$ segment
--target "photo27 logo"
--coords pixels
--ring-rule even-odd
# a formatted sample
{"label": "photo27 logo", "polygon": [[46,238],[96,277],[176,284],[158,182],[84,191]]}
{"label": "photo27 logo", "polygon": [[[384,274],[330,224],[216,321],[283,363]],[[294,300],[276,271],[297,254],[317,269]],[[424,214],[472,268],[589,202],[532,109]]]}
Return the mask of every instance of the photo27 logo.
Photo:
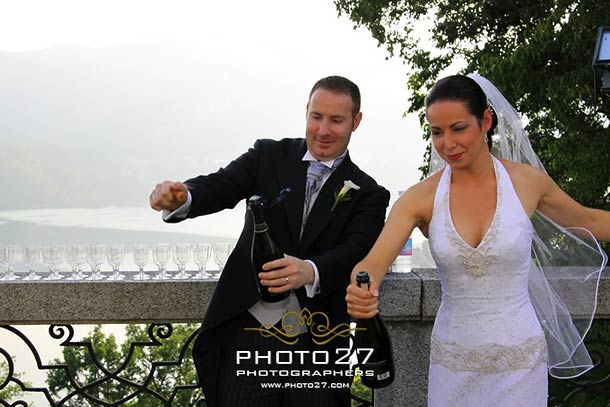
{"label": "photo27 logo", "polygon": [[243,328],[249,331],[258,331],[263,337],[272,337],[288,345],[293,345],[298,342],[300,333],[307,331],[311,334],[312,340],[316,345],[323,345],[328,343],[338,337],[349,337],[351,333],[362,328],[353,328],[347,323],[342,323],[334,327],[330,327],[330,318],[323,312],[310,312],[307,308],[303,308],[300,312],[288,312],[283,315],[281,321],[281,328],[271,325],[263,324],[259,327],[253,328]]}

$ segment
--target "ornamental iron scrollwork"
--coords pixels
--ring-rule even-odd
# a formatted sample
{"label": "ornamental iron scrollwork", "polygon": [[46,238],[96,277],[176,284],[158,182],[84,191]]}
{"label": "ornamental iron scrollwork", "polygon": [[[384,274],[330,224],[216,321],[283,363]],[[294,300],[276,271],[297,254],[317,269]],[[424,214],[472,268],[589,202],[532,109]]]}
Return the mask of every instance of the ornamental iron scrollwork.
{"label": "ornamental iron scrollwork", "polygon": [[[9,352],[0,347],[0,362],[6,358],[6,377],[0,376],[0,407],[29,407],[28,401],[22,400],[11,402],[2,398],[2,393],[10,386],[17,386],[24,394],[42,394],[50,406],[55,407],[66,406],[77,400],[85,400],[92,406],[116,407],[128,405],[138,397],[147,396],[153,398],[158,406],[173,407],[177,396],[182,391],[194,391],[201,392],[199,383],[174,385],[169,396],[165,396],[151,387],[155,373],[162,367],[181,367],[186,353],[197,334],[196,329],[182,345],[177,360],[152,361],[146,378],[140,383],[123,376],[133,359],[137,348],[154,347],[163,347],[163,341],[170,338],[174,330],[170,323],[150,324],[147,329],[148,340],[131,342],[127,354],[120,365],[114,369],[107,368],[100,360],[91,341],[74,341],[74,328],[70,325],[49,325],[49,334],[53,339],[61,341],[59,346],[83,349],[102,376],[86,384],[79,384],[78,372],[71,372],[67,363],[44,364],[38,351],[30,339],[16,327],[8,325],[0,325],[0,329],[10,332],[22,341],[28,348],[35,360],[38,371],[60,371],[64,373],[72,389],[64,395],[58,396],[47,387],[35,387],[22,380],[16,372],[14,362]],[[117,400],[105,400],[95,395],[95,389],[102,385],[111,383],[124,385],[129,390]],[[357,407],[373,407],[373,402],[352,394],[351,397]],[[196,407],[206,407],[204,398],[202,394],[192,405]]]}
{"label": "ornamental iron scrollwork", "polygon": [[[71,400],[80,398],[88,401],[91,405],[109,407],[122,406],[139,396],[146,395],[155,399],[160,406],[171,406],[180,391],[200,391],[198,383],[174,386],[169,397],[164,395],[150,387],[153,382],[154,375],[160,368],[181,366],[187,350],[196,336],[197,331],[193,332],[181,347],[178,358],[174,360],[153,361],[144,382],[139,383],[121,375],[130,364],[137,348],[163,346],[163,340],[170,338],[173,332],[173,326],[167,322],[162,324],[152,324],[148,326],[148,340],[132,342],[122,364],[117,368],[112,370],[105,367],[100,361],[91,342],[79,341],[73,341],[74,331],[72,325],[51,325],[48,332],[52,338],[63,341],[59,344],[64,347],[83,348],[90,359],[101,374],[100,378],[81,386],[75,372],[70,371],[67,364],[63,363],[55,364],[43,364],[39,352],[27,336],[13,326],[0,326],[1,328],[14,334],[28,347],[36,362],[38,370],[55,371],[63,371],[68,379],[72,390],[59,399],[47,388],[29,386],[17,377],[12,359],[6,350],[0,348],[0,352],[8,362],[8,375],[0,384],[0,392],[12,383],[20,388],[23,393],[42,393],[52,407],[63,406]],[[97,387],[109,383],[116,384],[120,383],[130,389],[127,394],[115,401],[104,400],[92,394]],[[28,407],[27,401],[19,400],[11,404],[7,401],[0,398],[0,405],[8,407]],[[193,405],[197,406],[205,406],[205,401],[202,395]]]}
{"label": "ornamental iron scrollwork", "polygon": [[352,406],[357,407],[374,407],[374,402],[372,401],[374,396],[374,392],[375,391],[371,390],[371,400],[367,400],[359,397],[353,394],[351,394]]}

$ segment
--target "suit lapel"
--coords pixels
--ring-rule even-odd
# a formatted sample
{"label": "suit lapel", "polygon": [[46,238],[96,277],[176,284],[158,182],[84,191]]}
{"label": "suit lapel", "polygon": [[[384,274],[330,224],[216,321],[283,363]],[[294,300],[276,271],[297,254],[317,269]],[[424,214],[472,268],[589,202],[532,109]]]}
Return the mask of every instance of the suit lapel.
{"label": "suit lapel", "polygon": [[299,241],[303,212],[307,167],[307,162],[301,161],[306,150],[306,145],[303,139],[303,143],[292,151],[279,159],[276,169],[280,183],[280,188],[290,188],[292,192],[287,195],[283,205],[286,209],[289,229],[294,243],[298,243]]}
{"label": "suit lapel", "polygon": [[341,210],[341,203],[336,207],[334,211],[331,211],[335,198],[335,192],[339,191],[343,186],[345,180],[349,179],[353,172],[353,166],[348,154],[341,165],[335,170],[324,184],[317,198],[314,203],[310,213],[301,238],[300,249],[300,254],[303,254],[315,240],[329,222],[336,216],[337,212]]}

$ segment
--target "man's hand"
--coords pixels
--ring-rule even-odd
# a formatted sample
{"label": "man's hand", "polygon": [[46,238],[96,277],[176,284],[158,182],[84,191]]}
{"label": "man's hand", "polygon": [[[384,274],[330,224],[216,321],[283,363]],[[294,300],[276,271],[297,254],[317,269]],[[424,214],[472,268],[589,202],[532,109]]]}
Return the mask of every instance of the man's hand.
{"label": "man's hand", "polygon": [[173,211],[180,207],[187,201],[188,191],[187,186],[180,182],[163,181],[162,183],[156,185],[155,189],[151,192],[149,200],[151,208],[157,211],[166,210]]}
{"label": "man's hand", "polygon": [[315,276],[313,266],[308,262],[286,254],[284,258],[275,260],[264,264],[263,267],[264,272],[259,273],[258,277],[260,278],[263,285],[269,287],[269,292],[274,293],[280,293],[301,287],[306,284],[313,284]]}
{"label": "man's hand", "polygon": [[375,279],[371,276],[368,290],[358,287],[357,283],[354,280],[347,288],[347,293],[346,298],[348,314],[354,318],[359,319],[369,319],[375,316],[378,312],[378,293],[379,285]]}

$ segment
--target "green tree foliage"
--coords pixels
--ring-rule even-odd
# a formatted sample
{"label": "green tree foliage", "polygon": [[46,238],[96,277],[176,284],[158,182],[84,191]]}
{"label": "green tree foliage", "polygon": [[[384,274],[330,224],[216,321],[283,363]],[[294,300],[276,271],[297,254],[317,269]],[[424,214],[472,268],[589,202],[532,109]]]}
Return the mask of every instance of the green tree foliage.
{"label": "green tree foliage", "polygon": [[[408,112],[418,112],[423,126],[423,104],[426,93],[436,80],[445,75],[460,72],[477,72],[493,81],[527,121],[527,130],[534,147],[553,179],[568,193],[584,205],[610,209],[610,100],[594,99],[592,58],[598,27],[610,24],[610,8],[607,0],[383,0],[334,0],[339,14],[345,14],[358,26],[365,26],[380,44],[386,47],[390,55],[400,57],[410,69],[408,83],[410,91]],[[430,26],[428,31],[419,28]]]}
{"label": "green tree foliage", "polygon": [[[19,386],[13,382],[7,382],[8,377],[9,373],[9,366],[6,360],[0,360],[0,386],[4,386],[0,390],[0,399],[9,402],[16,401],[17,399],[21,399],[24,394]],[[14,373],[12,377],[19,379],[24,374],[20,373]],[[31,383],[27,382],[23,382],[25,386],[31,386]]]}
{"label": "green tree foliage", "polygon": [[355,396],[357,398],[356,400],[352,399],[351,404],[352,407],[356,407],[362,404],[358,401],[358,399],[368,401],[372,401],[373,396],[372,394],[372,390],[364,385],[361,380],[361,376],[356,376],[354,379],[350,389],[352,396]]}
{"label": "green tree foliage", "polygon": [[[160,338],[157,346],[148,346],[152,343],[147,327],[139,325],[127,325],[125,330],[126,340],[119,348],[114,335],[105,335],[100,325],[96,326],[90,334],[83,338],[82,343],[91,343],[96,360],[107,370],[112,373],[117,372],[119,377],[128,380],[136,386],[111,377],[95,364],[86,346],[66,346],[63,350],[63,361],[54,359],[53,364],[66,363],[69,375],[62,369],[51,369],[47,376],[47,385],[52,393],[63,397],[76,389],[71,382],[70,375],[80,387],[86,386],[86,394],[107,402],[125,401],[119,405],[130,407],[148,407],[165,405],[158,398],[151,394],[138,391],[137,385],[143,385],[167,399],[171,398],[172,394],[177,387],[197,383],[196,373],[191,356],[191,347],[185,351],[182,363],[176,365],[164,363],[179,360],[183,345],[197,328],[194,324],[174,324],[172,334],[166,339]],[[194,406],[202,395],[200,390],[185,389],[177,391],[170,405],[179,406]],[[70,407],[98,406],[82,396],[75,396],[63,405]],[[134,347],[132,356],[128,357],[131,344],[140,344]]]}

